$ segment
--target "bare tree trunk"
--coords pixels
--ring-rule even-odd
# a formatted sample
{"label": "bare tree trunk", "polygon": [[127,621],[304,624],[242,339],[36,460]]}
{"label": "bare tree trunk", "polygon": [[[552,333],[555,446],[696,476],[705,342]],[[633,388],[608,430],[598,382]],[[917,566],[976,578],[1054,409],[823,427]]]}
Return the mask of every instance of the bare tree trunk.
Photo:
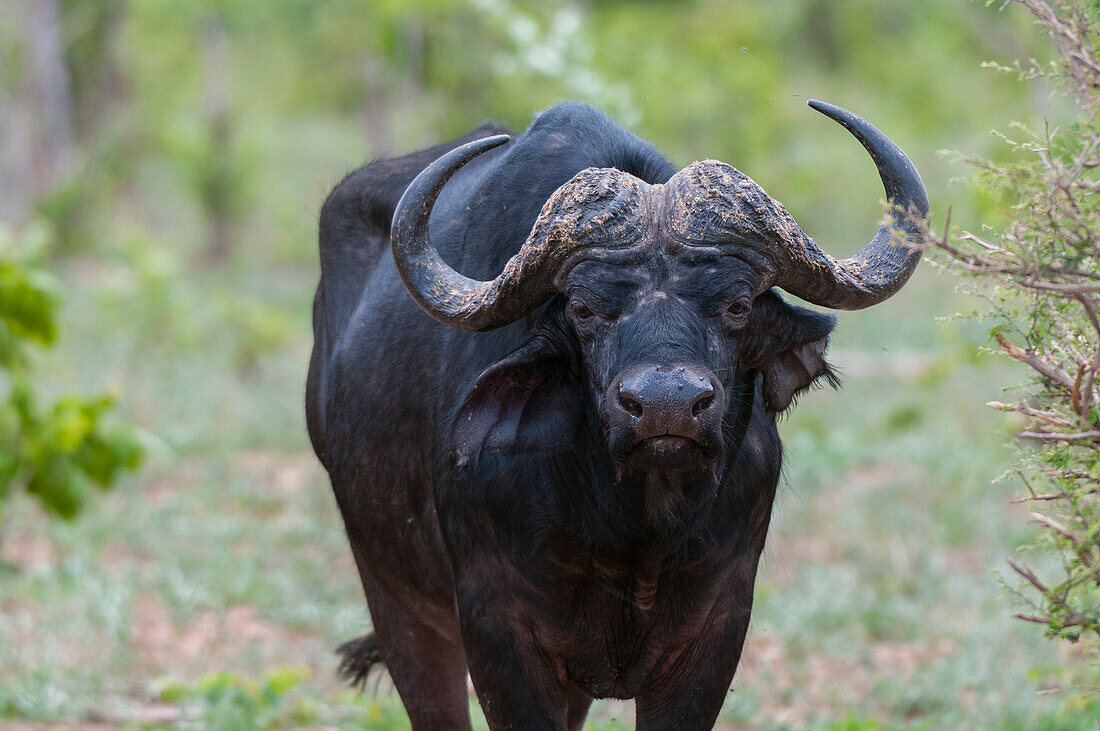
{"label": "bare tree trunk", "polygon": [[0,42],[16,44],[21,50],[25,65],[7,86],[0,85],[0,218],[17,228],[26,223],[38,197],[54,188],[69,171],[74,155],[71,93],[64,57],[58,0],[0,0]]}
{"label": "bare tree trunk", "polygon": [[[420,115],[425,112],[424,95],[426,64],[426,41],[425,24],[422,16],[412,12],[404,21],[402,34],[404,45],[402,56],[403,74],[401,113],[403,118]],[[424,139],[424,129],[416,129],[416,138],[403,140],[405,144],[423,145],[432,144],[431,140]]]}
{"label": "bare tree trunk", "polygon": [[[204,20],[202,36],[202,58],[204,86],[204,114],[209,127],[210,147],[206,153],[213,158],[210,162],[216,175],[229,175],[228,165],[232,162],[230,106],[230,44],[222,22],[214,13]],[[207,219],[207,236],[206,257],[208,264],[221,265],[231,254],[234,230],[234,224],[230,202],[217,193],[227,187],[220,181],[205,181],[211,187],[202,193]]]}
{"label": "bare tree trunk", "polygon": [[113,111],[127,100],[129,93],[129,78],[119,59],[119,43],[127,15],[127,0],[101,0],[89,10],[84,8],[86,28],[71,44],[66,53],[72,88],[74,134],[82,148],[96,143],[100,132],[106,127],[110,133],[117,132],[109,127],[117,121]]}
{"label": "bare tree trunk", "polygon": [[364,96],[362,110],[362,120],[364,132],[372,155],[379,156],[390,154],[394,151],[389,121],[389,96],[387,92],[390,73],[384,60],[375,56],[368,56],[363,57],[361,66],[364,80]]}
{"label": "bare tree trunk", "polygon": [[31,81],[29,92],[33,103],[40,108],[42,125],[36,162],[45,168],[43,182],[47,186],[58,179],[65,171],[71,160],[73,151],[72,108],[68,75],[64,60],[58,0],[29,0],[29,28],[30,52],[28,56],[31,66],[28,77]]}
{"label": "bare tree trunk", "polygon": [[414,128],[411,139],[408,128],[395,135],[393,120],[420,116],[425,114],[424,98],[426,37],[424,20],[419,14],[411,13],[402,21],[400,37],[401,43],[395,58],[391,59],[372,55],[364,56],[361,64],[364,82],[364,94],[362,110],[363,129],[372,153],[377,156],[392,154],[401,147],[419,144],[429,144],[419,129]]}

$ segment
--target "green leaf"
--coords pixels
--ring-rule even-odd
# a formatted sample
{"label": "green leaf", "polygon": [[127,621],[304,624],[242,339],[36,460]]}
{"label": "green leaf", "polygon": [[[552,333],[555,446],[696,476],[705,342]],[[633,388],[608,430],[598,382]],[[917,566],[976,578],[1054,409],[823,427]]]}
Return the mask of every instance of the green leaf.
{"label": "green leaf", "polygon": [[73,468],[69,460],[61,456],[57,456],[46,464],[37,467],[27,486],[27,492],[37,496],[46,509],[65,519],[72,519],[79,511],[89,490],[89,482],[82,472]]}
{"label": "green leaf", "polygon": [[11,259],[0,259],[0,317],[16,336],[32,340],[47,346],[53,344],[58,334],[56,319],[57,299],[56,292],[58,288],[54,279],[45,273],[28,270]]}

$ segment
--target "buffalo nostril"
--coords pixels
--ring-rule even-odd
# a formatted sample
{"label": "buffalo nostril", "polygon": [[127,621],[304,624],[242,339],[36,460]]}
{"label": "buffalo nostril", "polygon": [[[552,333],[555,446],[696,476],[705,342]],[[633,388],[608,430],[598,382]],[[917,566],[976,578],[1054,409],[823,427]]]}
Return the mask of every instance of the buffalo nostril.
{"label": "buffalo nostril", "polygon": [[640,417],[643,413],[643,407],[639,400],[632,394],[628,392],[620,391],[618,395],[619,402],[622,408],[632,416],[636,418]]}
{"label": "buffalo nostril", "polygon": [[691,409],[693,417],[697,417],[710,407],[714,401],[713,393],[712,394],[704,395],[692,405]]}

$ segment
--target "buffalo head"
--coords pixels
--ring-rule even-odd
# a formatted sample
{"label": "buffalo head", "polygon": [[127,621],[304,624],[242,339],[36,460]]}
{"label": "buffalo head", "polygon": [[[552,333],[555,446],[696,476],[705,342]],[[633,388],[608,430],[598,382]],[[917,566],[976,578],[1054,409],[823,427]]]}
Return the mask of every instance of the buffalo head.
{"label": "buffalo head", "polygon": [[454,271],[437,253],[427,232],[432,207],[445,182],[468,160],[509,140],[505,135],[475,141],[451,151],[425,169],[408,188],[395,211],[391,239],[394,257],[407,290],[427,313],[451,327],[485,331],[514,321],[552,300],[526,345],[482,374],[456,415],[454,441],[460,461],[487,451],[516,450],[551,451],[569,447],[582,424],[593,425],[619,475],[631,475],[681,495],[688,486],[719,480],[726,456],[739,445],[756,392],[773,414],[785,410],[796,393],[830,373],[823,357],[833,317],[786,304],[771,289],[776,286],[813,303],[835,309],[860,309],[886,300],[906,282],[921,257],[915,243],[929,204],[917,171],[898,147],[862,118],[832,105],[811,101],[811,106],[844,125],[866,148],[877,165],[892,211],[870,244],[851,259],[835,260],[808,238],[785,209],[749,177],[723,162],[695,162],[663,184],[652,185],[617,169],[587,168],[556,190],[543,207],[526,242],[492,281],[474,281]]}

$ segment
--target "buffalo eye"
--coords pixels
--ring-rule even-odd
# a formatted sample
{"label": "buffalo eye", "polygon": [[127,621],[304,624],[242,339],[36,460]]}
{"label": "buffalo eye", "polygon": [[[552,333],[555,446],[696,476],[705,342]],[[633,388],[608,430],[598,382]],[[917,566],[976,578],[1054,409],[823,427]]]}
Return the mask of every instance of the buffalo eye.
{"label": "buffalo eye", "polygon": [[746,325],[751,306],[748,301],[738,300],[731,303],[723,313],[723,319],[728,326],[735,328],[740,328]]}
{"label": "buffalo eye", "polygon": [[574,304],[571,310],[573,318],[578,321],[584,321],[596,316],[593,310],[587,306],[582,304]]}

